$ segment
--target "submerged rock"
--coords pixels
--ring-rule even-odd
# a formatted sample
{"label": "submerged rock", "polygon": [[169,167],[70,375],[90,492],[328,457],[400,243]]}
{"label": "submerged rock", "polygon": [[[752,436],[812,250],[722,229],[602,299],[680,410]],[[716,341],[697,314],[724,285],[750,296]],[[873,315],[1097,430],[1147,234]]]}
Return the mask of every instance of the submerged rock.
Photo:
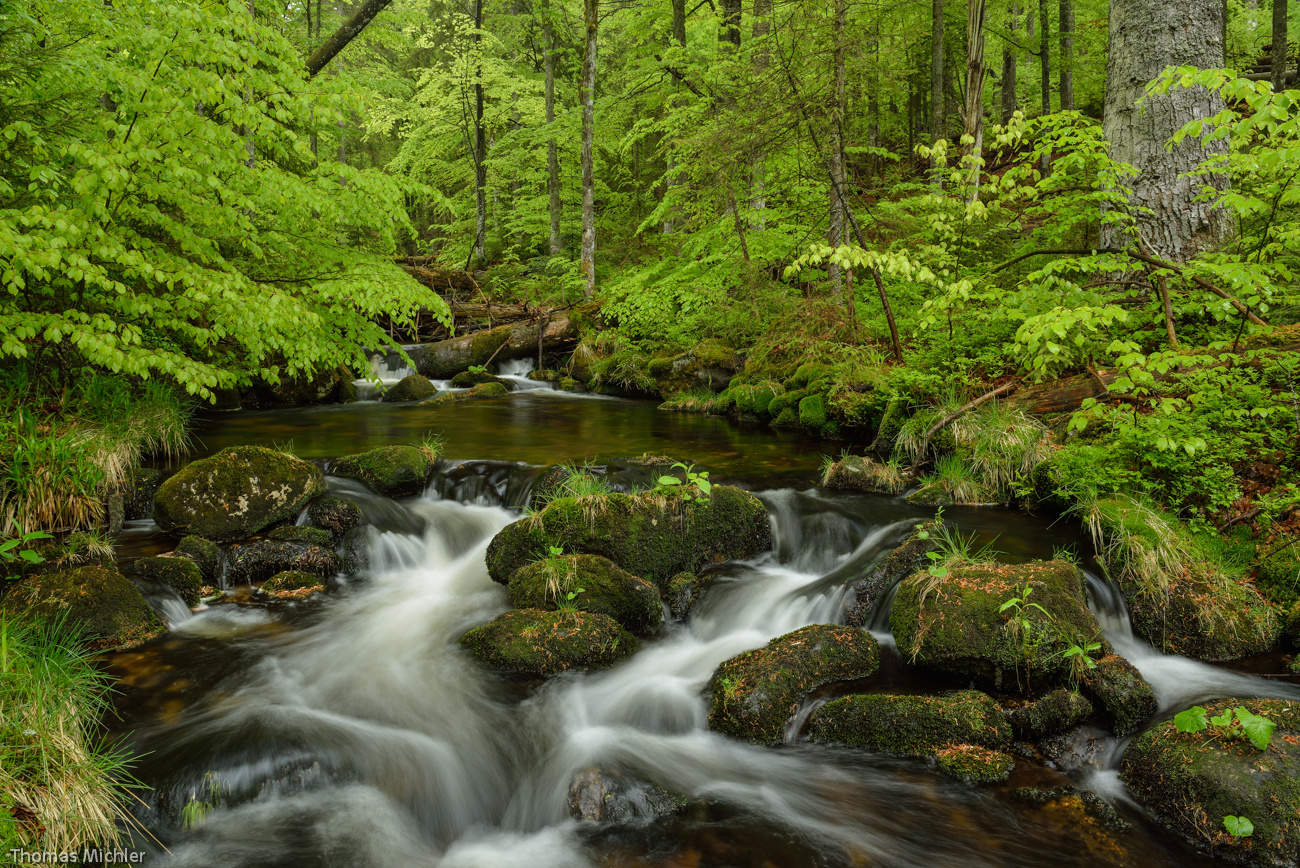
{"label": "submerged rock", "polygon": [[1057,689],[1034,701],[1007,711],[1007,716],[1017,737],[1028,740],[1036,740],[1064,732],[1082,723],[1093,713],[1092,704],[1080,694],[1063,689]]}
{"label": "submerged rock", "polygon": [[811,714],[808,737],[814,742],[866,748],[906,756],[932,756],[945,747],[961,744],[997,749],[1008,747],[1012,738],[1012,729],[1002,709],[992,698],[978,691],[967,690],[939,696],[872,694],[848,696],[833,700]]}
{"label": "submerged rock", "polygon": [[460,640],[460,645],[493,669],[538,677],[549,677],[563,672],[603,669],[634,653],[638,647],[637,640],[609,616],[574,610],[548,611],[533,609],[514,609],[504,613],[488,623],[470,630]]}
{"label": "submerged rock", "polygon": [[1124,736],[1131,733],[1158,711],[1158,704],[1152,689],[1134,666],[1123,658],[1116,655],[1109,655],[1096,662],[1096,666],[1084,674],[1082,682],[1084,690],[1111,721],[1111,728],[1115,735]]}
{"label": "submerged rock", "polygon": [[529,518],[507,526],[490,543],[487,553],[488,572],[495,581],[505,584],[518,568],[547,556],[550,546],[561,546],[567,551],[602,555],[632,573],[662,586],[676,573],[697,571],[706,564],[754,556],[771,548],[771,531],[764,504],[751,494],[729,486],[715,485],[707,501],[700,503],[675,494],[665,496],[654,492],[556,499]]}
{"label": "submerged rock", "polygon": [[904,469],[878,461],[868,456],[845,456],[829,465],[823,474],[822,486],[826,488],[858,491],[891,495],[897,495],[903,492],[911,480]]}
{"label": "submerged rock", "polygon": [[10,613],[23,612],[32,617],[47,618],[66,617],[68,623],[83,630],[82,637],[100,649],[127,647],[139,644],[161,633],[164,627],[133,583],[118,572],[101,566],[87,566],[75,569],[32,576],[12,588],[3,601],[3,610]]}
{"label": "submerged rock", "polygon": [[[920,571],[902,582],[892,604],[890,622],[900,653],[928,668],[985,681],[1000,687],[1028,690],[1066,682],[1070,673],[1070,661],[1063,653],[1072,645],[1083,647],[1093,641],[1102,641],[1099,625],[1085,604],[1082,575],[1076,566],[1063,561],[1035,561],[1017,565],[993,564],[950,565],[947,574],[939,577]],[[1001,612],[1004,603],[1019,597],[1025,601]]]}
{"label": "submerged rock", "polygon": [[[540,560],[517,570],[509,581],[510,600],[516,608],[533,609],[558,609],[561,602],[570,602],[574,609],[610,616],[635,635],[645,635],[658,629],[662,620],[662,605],[658,591],[653,584],[625,571],[606,558],[595,555],[568,555]],[[565,600],[566,594],[581,589],[572,601]]]}
{"label": "submerged rock", "polygon": [[682,572],[670,578],[664,588],[663,597],[673,617],[682,620],[687,619],[704,592],[716,582],[718,576],[709,576],[701,577],[689,572]]}
{"label": "submerged rock", "polygon": [[398,382],[384,392],[381,399],[385,402],[407,402],[427,399],[437,394],[437,388],[428,378],[418,374],[411,374]]}
{"label": "submerged rock", "polygon": [[175,550],[176,556],[187,558],[197,566],[203,579],[209,583],[218,578],[221,572],[222,554],[220,547],[213,541],[197,536],[186,536],[180,541]]}
{"label": "submerged rock", "polygon": [[846,627],[829,625],[812,625],[771,640],[765,647],[744,653],[721,664],[712,676],[707,689],[711,699],[709,729],[759,744],[774,744],[783,740],[787,723],[797,712],[802,701],[812,690],[833,682],[864,678],[875,673],[879,666],[880,656],[878,643],[870,633]]}
{"label": "submerged rock", "polygon": [[329,546],[332,542],[331,535],[328,531],[318,528],[307,526],[290,525],[272,529],[266,535],[269,539],[285,541],[301,542],[324,546]]}
{"label": "submerged rock", "polygon": [[136,573],[142,577],[163,583],[175,590],[186,604],[192,608],[200,604],[201,598],[201,588],[204,583],[204,577],[198,565],[187,557],[146,557],[138,560],[132,565]]}
{"label": "submerged rock", "polygon": [[[1262,752],[1242,737],[1216,733],[1217,727],[1193,733],[1179,733],[1171,719],[1134,738],[1124,755],[1120,775],[1139,801],[1163,825],[1196,847],[1206,847],[1217,859],[1255,866],[1294,866],[1300,859],[1300,703],[1277,700],[1251,700],[1213,703],[1205,707],[1210,717],[1240,706],[1276,724],[1269,747]],[[1222,819],[1228,815],[1248,818],[1255,829],[1251,837],[1235,838],[1228,834]]]}
{"label": "submerged rock", "polygon": [[993,783],[1007,778],[1015,764],[1014,758],[1004,752],[967,744],[959,744],[940,749],[935,754],[936,762],[940,770],[951,776],[970,783]]}
{"label": "submerged rock", "polygon": [[360,508],[352,501],[333,495],[327,495],[311,501],[307,509],[307,521],[310,526],[327,531],[336,544],[351,530],[362,523],[362,514]]}
{"label": "submerged rock", "polygon": [[569,786],[568,803],[570,817],[580,821],[625,823],[630,822],[647,822],[674,815],[691,804],[688,798],[621,772],[595,768],[584,768],[575,773]]}
{"label": "submerged rock", "polygon": [[936,532],[941,526],[940,522],[932,521],[918,525],[904,542],[892,551],[880,564],[850,586],[850,594],[845,601],[845,622],[851,626],[864,627],[882,597],[898,582],[930,563],[927,554],[937,548]]}
{"label": "submerged rock", "polygon": [[310,463],[276,450],[246,446],[226,448],[212,457],[195,461],[161,484],[154,499],[154,518],[163,530],[180,531],[221,542],[244,539],[265,528],[295,518],[307,501],[327,490],[321,472]]}
{"label": "submerged rock", "polygon": [[423,406],[434,408],[443,407],[471,400],[507,397],[510,393],[507,388],[499,383],[484,383],[463,391],[439,395],[420,402]]}
{"label": "submerged rock", "polygon": [[231,546],[227,553],[229,565],[228,581],[231,586],[258,583],[284,571],[301,571],[323,579],[335,575],[342,567],[341,557],[332,550],[317,545],[269,540]]}
{"label": "submerged rock", "polygon": [[1061,787],[1049,789],[1038,787],[1020,787],[1012,790],[1012,796],[1019,801],[1032,805],[1045,806],[1075,814],[1086,825],[1095,825],[1110,831],[1128,831],[1132,825],[1121,818],[1111,805],[1092,792],[1071,787]]}
{"label": "submerged rock", "polygon": [[331,461],[328,467],[330,475],[353,479],[362,482],[380,494],[389,497],[401,497],[423,493],[425,483],[433,465],[433,459],[423,450],[413,446],[397,445],[378,448],[362,453],[345,456]]}

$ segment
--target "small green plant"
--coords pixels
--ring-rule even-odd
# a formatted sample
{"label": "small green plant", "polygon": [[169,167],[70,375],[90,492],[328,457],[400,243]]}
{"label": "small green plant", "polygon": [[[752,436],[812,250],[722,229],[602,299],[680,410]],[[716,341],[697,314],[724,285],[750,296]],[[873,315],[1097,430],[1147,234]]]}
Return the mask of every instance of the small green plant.
{"label": "small green plant", "polygon": [[439,435],[429,432],[420,439],[417,448],[431,461],[436,461],[443,451],[445,447],[445,439]]}
{"label": "small green plant", "polygon": [[1269,747],[1276,724],[1262,715],[1255,715],[1242,706],[1226,710],[1218,715],[1210,716],[1204,707],[1196,705],[1174,716],[1175,727],[1179,733],[1197,733],[1211,728],[1212,737],[1223,739],[1238,739],[1244,737],[1258,750],[1263,751]]}
{"label": "small green plant", "polygon": [[577,598],[580,594],[585,593],[586,588],[576,587],[567,592],[562,599],[557,600],[557,607],[561,610],[571,611],[577,609]]}
{"label": "small green plant", "polygon": [[1102,647],[1100,642],[1091,642],[1081,646],[1077,644],[1072,645],[1062,652],[1062,656],[1073,663],[1077,662],[1088,670],[1096,669],[1097,661],[1090,655]]}
{"label": "small green plant", "polygon": [[708,479],[709,473],[705,471],[696,472],[693,463],[689,465],[682,462],[677,462],[672,465],[673,470],[680,468],[685,476],[685,480],[673,475],[663,475],[658,478],[658,489],[665,491],[683,491],[688,499],[692,499],[699,503],[703,503],[708,501],[712,486]]}
{"label": "small green plant", "polygon": [[719,686],[722,688],[724,696],[728,699],[734,699],[739,690],[739,683],[733,678],[729,677],[725,677],[719,680]]}
{"label": "small green plant", "polygon": [[[1030,599],[1034,589],[1031,584],[1026,584],[1019,596],[1011,598],[1000,605],[998,612],[1007,616],[1007,629],[1012,633],[1026,660],[1033,658],[1044,643],[1050,639],[1054,632],[1052,616],[1047,610]],[[1030,617],[1032,610],[1036,610],[1044,617],[1037,621]]]}
{"label": "small green plant", "polygon": [[50,534],[38,531],[33,531],[19,535],[0,543],[0,563],[8,564],[22,562],[30,565],[43,562],[44,558],[40,553],[30,548],[19,548],[37,540],[52,538]]}
{"label": "small green plant", "polygon": [[488,372],[485,366],[481,365],[471,365],[467,368],[467,372],[473,374],[484,374]]}
{"label": "small green plant", "polygon": [[1253,824],[1247,817],[1228,815],[1223,818],[1223,822],[1228,834],[1236,838],[1241,838],[1250,837],[1253,833],[1254,829]]}
{"label": "small green plant", "polygon": [[195,828],[203,823],[209,813],[217,807],[222,793],[220,784],[213,772],[209,772],[204,775],[204,795],[201,800],[193,790],[189,799],[181,811],[183,827],[188,830]]}

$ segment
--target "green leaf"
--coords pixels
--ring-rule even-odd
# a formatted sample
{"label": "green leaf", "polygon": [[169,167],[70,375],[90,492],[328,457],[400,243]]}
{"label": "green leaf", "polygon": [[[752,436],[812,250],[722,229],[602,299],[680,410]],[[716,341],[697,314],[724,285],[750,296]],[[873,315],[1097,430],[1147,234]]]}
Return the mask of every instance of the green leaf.
{"label": "green leaf", "polygon": [[1192,707],[1174,716],[1174,722],[1178,732],[1189,733],[1199,732],[1208,728],[1206,709],[1200,706],[1192,706]]}
{"label": "green leaf", "polygon": [[1210,718],[1210,723],[1217,727],[1222,727],[1230,725],[1233,718],[1233,714],[1231,710],[1227,710],[1222,714]]}
{"label": "green leaf", "polygon": [[1223,820],[1224,825],[1229,834],[1234,837],[1241,838],[1252,836],[1254,830],[1253,823],[1247,818],[1243,816],[1226,815]]}
{"label": "green leaf", "polygon": [[661,476],[658,480],[658,484],[668,486],[681,485],[681,480],[675,477],[669,476]]}
{"label": "green leaf", "polygon": [[1267,749],[1271,742],[1272,734],[1276,727],[1275,723],[1263,716],[1253,714],[1243,707],[1237,707],[1235,710],[1237,719],[1248,738],[1255,747],[1261,751]]}

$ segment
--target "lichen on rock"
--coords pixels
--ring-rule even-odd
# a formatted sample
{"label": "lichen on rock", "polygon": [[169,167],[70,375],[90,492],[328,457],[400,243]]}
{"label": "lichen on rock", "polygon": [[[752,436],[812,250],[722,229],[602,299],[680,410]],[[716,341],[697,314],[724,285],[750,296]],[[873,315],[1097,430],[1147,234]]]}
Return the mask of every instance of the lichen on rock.
{"label": "lichen on rock", "polygon": [[69,623],[77,626],[92,647],[101,649],[131,647],[154,637],[163,631],[163,625],[133,583],[115,570],[99,566],[87,566],[69,570],[35,575],[14,586],[3,600],[3,610],[8,613],[23,612],[30,616],[41,618],[65,617]]}

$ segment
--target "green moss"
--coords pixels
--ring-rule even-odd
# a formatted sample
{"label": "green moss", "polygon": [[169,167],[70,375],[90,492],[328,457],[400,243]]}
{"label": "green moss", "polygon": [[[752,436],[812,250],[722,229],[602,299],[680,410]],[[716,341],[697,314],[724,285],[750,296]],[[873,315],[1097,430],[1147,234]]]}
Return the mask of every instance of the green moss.
{"label": "green moss", "polygon": [[1085,673],[1083,679],[1083,687],[1094,703],[1110,719],[1112,731],[1118,736],[1128,735],[1157,712],[1158,703],[1150,686],[1132,664],[1117,655],[1109,655],[1097,661],[1096,667]]}
{"label": "green moss", "polygon": [[768,405],[768,414],[775,418],[789,411],[792,421],[797,421],[796,412],[799,404],[807,394],[802,390],[793,390],[774,395]]}
{"label": "green moss", "polygon": [[690,572],[684,572],[671,577],[664,586],[663,597],[673,617],[682,620],[686,620],[704,592],[716,582],[716,577],[700,577]]}
{"label": "green moss", "polygon": [[425,406],[433,408],[439,408],[457,404],[465,401],[507,397],[510,393],[506,387],[498,383],[486,383],[462,391],[439,395],[421,402]]}
{"label": "green moss", "polygon": [[[1293,865],[1300,860],[1300,704],[1279,700],[1247,700],[1206,704],[1211,716],[1239,705],[1276,723],[1270,747],[1261,753],[1245,740],[1208,737],[1206,733],[1178,733],[1173,721],[1166,721],[1135,738],[1124,754],[1120,775],[1135,796],[1161,824],[1198,847],[1208,846],[1213,857],[1258,866]],[[1225,815],[1246,816],[1254,825],[1254,835],[1243,840],[1227,835],[1221,821]]]}
{"label": "green moss", "polygon": [[232,585],[253,584],[261,582],[280,572],[293,570],[305,572],[323,578],[333,576],[342,569],[341,557],[331,549],[316,545],[268,540],[254,542],[231,546],[227,552],[229,564],[228,582]]}
{"label": "green moss", "polygon": [[547,678],[565,671],[603,669],[634,653],[638,647],[637,640],[609,616],[581,611],[547,611],[528,609],[516,609],[505,612],[490,622],[467,632],[460,640],[460,645],[493,669]]}
{"label": "green moss", "polygon": [[794,409],[787,407],[778,414],[771,423],[772,427],[780,429],[793,428],[798,425],[798,418]]}
{"label": "green moss", "polygon": [[163,625],[131,581],[115,571],[96,565],[65,571],[34,576],[15,586],[3,600],[5,612],[23,612],[37,618],[65,617],[69,622],[80,626],[94,647],[103,648],[129,647],[143,642],[161,633]]}
{"label": "green moss", "polygon": [[433,463],[424,451],[416,447],[400,445],[383,447],[366,452],[336,459],[329,464],[328,470],[331,475],[354,479],[363,482],[382,495],[393,497],[421,494]]}
{"label": "green moss", "polygon": [[805,428],[815,431],[820,430],[827,422],[825,403],[821,394],[812,394],[802,399],[798,404],[799,421]]}
{"label": "green moss", "polygon": [[197,566],[204,580],[211,582],[216,579],[220,573],[222,556],[220,548],[216,543],[198,536],[187,536],[180,541],[175,550],[176,555],[192,560]]}
{"label": "green moss", "polygon": [[154,518],[164,530],[179,531],[217,541],[244,539],[265,528],[294,518],[310,499],[327,491],[321,472],[309,463],[288,454],[260,447],[228,447],[210,458],[194,461],[162,484],[155,497]]}
{"label": "green moss", "polygon": [[307,509],[307,520],[310,526],[327,531],[335,543],[341,540],[346,533],[361,523],[362,515],[359,507],[351,501],[332,495],[326,495],[311,502]]}
{"label": "green moss", "polygon": [[512,330],[508,324],[496,328],[475,333],[471,338],[471,365],[485,366],[498,352],[502,346],[509,340]]}
{"label": "green moss", "polygon": [[586,387],[579,380],[569,377],[563,377],[558,380],[558,390],[571,393],[581,393],[586,391]]}
{"label": "green moss", "polygon": [[129,520],[149,519],[151,515],[154,495],[163,482],[164,474],[159,469],[138,467],[131,471],[126,483],[126,493],[124,499],[124,519]]}
{"label": "green moss", "polygon": [[960,743],[996,749],[1008,746],[1012,738],[1012,729],[1001,708],[988,696],[977,691],[965,690],[942,696],[872,694],[849,696],[834,700],[814,712],[810,719],[809,736],[812,741],[872,749],[904,756],[931,756],[946,747]]}
{"label": "green moss", "polygon": [[860,491],[893,495],[901,494],[911,479],[899,465],[892,463],[886,464],[865,456],[845,456],[827,467],[821,483],[824,488]]}
{"label": "green moss", "polygon": [[[900,583],[891,611],[891,624],[900,652],[922,666],[984,681],[1002,688],[1027,690],[1065,682],[1071,671],[1063,652],[1070,646],[1100,640],[1100,628],[1084,601],[1082,575],[1074,565],[1061,561],[1037,561],[1017,565],[989,564],[953,565],[945,577],[937,578],[921,571]],[[1032,587],[1031,606],[1004,612],[998,611],[1004,602],[1022,595],[1026,586]],[[1017,625],[1021,618],[1029,622],[1028,628]]]}
{"label": "green moss", "polygon": [[1036,740],[1068,731],[1083,722],[1092,714],[1093,708],[1088,699],[1078,693],[1062,689],[1057,689],[1034,701],[1009,710],[1006,714],[1018,738]]}
{"label": "green moss", "polygon": [[1289,546],[1286,539],[1273,540],[1263,552],[1266,556],[1257,564],[1256,584],[1264,595],[1271,601],[1287,609],[1300,601],[1300,541],[1291,538]]}
{"label": "green moss", "polygon": [[146,557],[138,560],[133,564],[133,568],[138,575],[170,586],[179,594],[186,604],[192,608],[198,605],[202,599],[200,589],[203,584],[203,575],[197,564],[185,557]]}
{"label": "green moss", "polygon": [[509,582],[511,602],[516,608],[557,610],[560,597],[575,589],[583,589],[570,604],[578,610],[606,615],[614,619],[633,634],[645,635],[658,629],[662,620],[662,607],[658,590],[654,585],[622,569],[604,557],[582,554],[543,559],[521,568],[512,575]]}
{"label": "green moss", "polygon": [[934,755],[940,770],[953,777],[971,783],[992,783],[1007,779],[1016,761],[1006,753],[966,744],[961,744],[941,749]]}
{"label": "green moss", "polygon": [[267,533],[267,538],[276,540],[304,542],[324,546],[331,545],[332,539],[331,535],[328,531],[318,528],[307,526],[289,525],[273,529]]}
{"label": "green moss", "polygon": [[864,678],[875,673],[879,666],[880,656],[878,644],[871,634],[861,630],[831,625],[811,625],[772,640],[765,647],[744,653],[725,662],[714,672],[707,690],[712,699],[708,725],[712,730],[759,744],[773,744],[783,740],[786,723],[804,697],[811,691],[828,683]]}
{"label": "green moss", "polygon": [[829,388],[826,398],[828,415],[847,426],[865,431],[875,431],[886,409],[888,400],[886,393],[874,387],[874,384],[835,384]]}
{"label": "green moss", "polygon": [[392,386],[383,393],[382,400],[386,402],[401,402],[418,401],[431,397],[437,393],[437,389],[429,379],[419,374],[411,374]]}
{"label": "green moss", "polygon": [[553,500],[540,512],[504,528],[492,541],[487,550],[487,569],[494,580],[504,585],[518,568],[546,556],[550,546],[560,546],[568,553],[597,554],[607,558],[629,572],[660,585],[679,572],[696,570],[709,563],[752,557],[771,548],[771,534],[766,510],[755,496],[730,486],[715,485],[708,500],[700,504],[675,495],[664,496],[653,493],[597,495]]}
{"label": "green moss", "polygon": [[320,577],[302,571],[291,570],[279,572],[268,579],[259,587],[263,592],[270,593],[308,589],[317,589],[323,587]]}
{"label": "green moss", "polygon": [[881,417],[874,440],[870,450],[881,455],[889,455],[893,450],[894,444],[907,418],[908,401],[900,396],[893,396],[888,402]]}
{"label": "green moss", "polygon": [[732,348],[714,339],[709,339],[676,356],[651,358],[646,365],[646,371],[654,383],[654,391],[667,398],[682,392],[703,388],[719,392],[729,384],[741,362]]}
{"label": "green moss", "polygon": [[800,389],[805,387],[813,381],[826,379],[829,370],[826,365],[820,362],[807,362],[799,366],[785,384],[788,389]]}
{"label": "green moss", "polygon": [[451,378],[450,385],[454,388],[467,388],[488,383],[496,383],[508,388],[506,381],[485,371],[463,371]]}

